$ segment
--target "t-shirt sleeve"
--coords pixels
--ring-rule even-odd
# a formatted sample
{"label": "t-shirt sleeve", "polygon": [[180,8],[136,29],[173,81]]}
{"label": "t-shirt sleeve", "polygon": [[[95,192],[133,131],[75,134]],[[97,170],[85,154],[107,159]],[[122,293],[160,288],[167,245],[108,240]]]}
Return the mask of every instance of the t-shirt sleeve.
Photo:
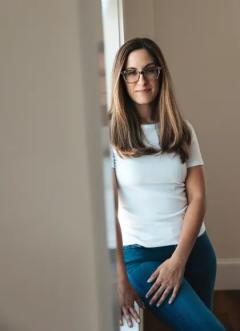
{"label": "t-shirt sleeve", "polygon": [[194,128],[190,122],[188,121],[186,121],[191,131],[191,134],[192,138],[190,147],[189,152],[189,158],[186,162],[187,168],[190,167],[199,165],[203,165],[204,163],[201,153],[199,144],[197,136]]}
{"label": "t-shirt sleeve", "polygon": [[113,148],[111,146],[110,150],[111,158],[111,162],[112,168],[116,168],[116,158],[115,157]]}

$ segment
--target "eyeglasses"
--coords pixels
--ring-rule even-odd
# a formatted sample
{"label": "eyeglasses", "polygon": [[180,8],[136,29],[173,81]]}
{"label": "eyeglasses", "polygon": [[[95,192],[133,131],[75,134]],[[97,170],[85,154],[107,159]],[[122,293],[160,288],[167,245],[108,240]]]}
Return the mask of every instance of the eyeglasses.
{"label": "eyeglasses", "polygon": [[154,80],[158,79],[160,72],[162,68],[159,66],[153,66],[155,67],[151,67],[141,70],[143,71],[139,71],[136,69],[129,69],[121,72],[122,75],[125,81],[130,84],[133,83],[137,83],[140,78],[141,73],[145,79],[150,80]]}

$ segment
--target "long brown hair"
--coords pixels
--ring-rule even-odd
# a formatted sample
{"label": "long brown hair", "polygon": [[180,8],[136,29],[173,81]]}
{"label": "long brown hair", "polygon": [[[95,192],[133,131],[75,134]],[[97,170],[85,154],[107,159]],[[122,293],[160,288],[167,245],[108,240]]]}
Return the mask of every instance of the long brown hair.
{"label": "long brown hair", "polygon": [[[162,52],[157,44],[149,38],[135,38],[128,41],[121,46],[116,55],[112,75],[112,101],[111,106],[108,112],[110,124],[110,137],[111,143],[120,156],[131,157],[138,157],[143,155],[147,155],[159,153],[169,153],[174,152],[180,156],[182,163],[186,162],[189,156],[189,146],[191,142],[191,132],[187,124],[183,119],[177,105],[171,76]],[[154,101],[151,117],[152,121],[159,123],[159,137],[161,144],[161,148],[157,149],[152,147],[146,146],[143,141],[144,133],[141,127],[140,117],[134,105],[127,92],[125,84],[121,73],[124,68],[130,53],[138,49],[146,49],[153,58],[157,66],[161,66],[161,72],[159,78],[159,91],[157,96]]]}

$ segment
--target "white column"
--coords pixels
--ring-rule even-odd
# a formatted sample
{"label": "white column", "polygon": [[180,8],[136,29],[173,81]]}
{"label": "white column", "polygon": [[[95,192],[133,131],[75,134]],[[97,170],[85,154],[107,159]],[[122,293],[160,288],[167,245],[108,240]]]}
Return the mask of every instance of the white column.
{"label": "white column", "polygon": [[101,38],[100,9],[97,1],[59,0],[37,0],[33,2],[29,0],[3,0],[0,4],[1,22],[0,37],[1,41],[0,80],[0,152],[1,158],[0,173],[1,177],[0,194],[0,264],[1,270],[0,293],[0,330],[5,331],[67,331],[111,331],[117,328],[113,325],[112,308],[112,277],[106,241],[105,217],[103,196],[101,126],[98,92],[97,44]]}

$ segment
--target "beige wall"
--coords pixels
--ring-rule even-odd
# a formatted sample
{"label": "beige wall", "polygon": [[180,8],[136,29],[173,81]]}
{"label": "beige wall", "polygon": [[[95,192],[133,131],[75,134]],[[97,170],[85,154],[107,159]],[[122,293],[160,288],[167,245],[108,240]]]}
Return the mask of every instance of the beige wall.
{"label": "beige wall", "polygon": [[[159,0],[146,2],[133,1],[124,1],[125,17],[125,40],[138,36],[146,36],[153,37],[162,49],[172,74],[179,104],[185,117],[193,123],[198,135],[204,159],[207,179],[208,209],[205,220],[209,234],[215,247],[219,261],[219,275],[221,282],[218,286],[234,287],[239,286],[240,270],[240,248],[239,239],[240,227],[239,223],[240,205],[238,200],[240,195],[239,178],[240,159],[238,151],[238,137],[240,117],[239,113],[240,95],[239,91],[240,81],[240,46],[239,37],[240,25],[239,21],[240,3],[234,0],[196,1]],[[228,283],[224,283],[224,275],[231,278]],[[134,19],[132,14],[136,11],[138,13]],[[221,272],[225,267],[225,275]]]}
{"label": "beige wall", "polygon": [[91,96],[98,96],[97,43],[99,37],[95,33],[100,30],[98,1],[56,0],[21,0],[4,0],[0,2],[1,23],[0,36],[1,46],[0,75],[0,177],[0,331],[7,331],[107,331],[113,330],[110,269],[108,253],[106,247],[102,176],[102,152],[100,142],[100,115],[98,99]]}
{"label": "beige wall", "polygon": [[124,27],[124,37],[125,41],[131,38],[138,36],[145,36],[151,38],[155,38],[155,23],[153,18],[154,16],[153,10],[154,10],[153,4],[153,0],[147,0],[149,1],[141,0],[122,0],[123,5]]}

